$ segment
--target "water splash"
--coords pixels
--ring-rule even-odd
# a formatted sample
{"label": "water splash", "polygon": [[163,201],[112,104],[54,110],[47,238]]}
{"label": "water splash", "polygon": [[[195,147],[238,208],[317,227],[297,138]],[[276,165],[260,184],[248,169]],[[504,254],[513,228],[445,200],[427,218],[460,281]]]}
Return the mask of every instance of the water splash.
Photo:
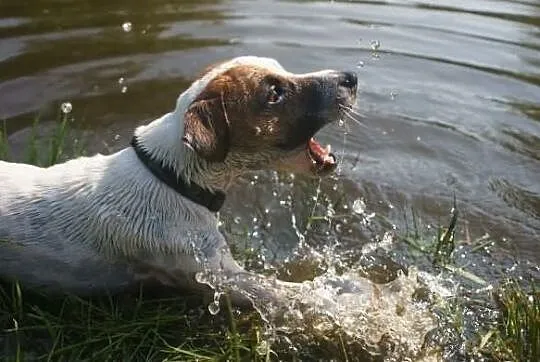
{"label": "water splash", "polygon": [[213,315],[217,315],[219,313],[220,309],[219,301],[222,294],[221,292],[215,291],[214,294],[213,301],[208,305],[208,309],[209,313]]}
{"label": "water splash", "polygon": [[366,205],[363,199],[358,199],[353,202],[352,208],[355,213],[360,215],[365,214],[366,210]]}
{"label": "water splash", "polygon": [[126,22],[122,24],[122,28],[124,32],[130,32],[132,29],[132,23],[130,22]]}
{"label": "water splash", "polygon": [[[418,273],[412,267],[407,275],[401,272],[394,281],[386,284],[376,284],[352,271],[339,275],[334,271],[330,271],[310,281],[299,283],[294,287],[279,287],[283,297],[281,302],[271,303],[237,287],[238,279],[220,280],[221,285],[243,294],[251,299],[256,309],[267,323],[267,333],[294,346],[307,336],[312,340],[324,339],[338,332],[349,343],[360,343],[373,355],[380,353],[384,341],[391,341],[393,347],[384,354],[389,358],[419,357],[424,351],[424,337],[436,327],[436,321],[427,303],[415,299],[418,288],[426,287],[418,282]],[[262,279],[264,288],[276,288],[275,279]],[[266,340],[261,345],[261,350],[267,350],[270,341]]]}
{"label": "water splash", "polygon": [[370,46],[373,51],[375,51],[379,49],[381,45],[381,44],[379,40],[371,40],[370,42]]}
{"label": "water splash", "polygon": [[71,103],[69,102],[65,102],[61,104],[61,109],[62,113],[67,114],[69,114],[72,110],[73,108]]}

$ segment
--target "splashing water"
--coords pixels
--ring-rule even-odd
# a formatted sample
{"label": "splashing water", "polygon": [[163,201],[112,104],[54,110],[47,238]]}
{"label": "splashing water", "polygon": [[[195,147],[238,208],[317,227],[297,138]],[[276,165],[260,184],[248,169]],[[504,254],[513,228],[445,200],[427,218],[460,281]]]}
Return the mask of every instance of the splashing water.
{"label": "splashing water", "polygon": [[[285,343],[289,350],[295,350],[296,346],[301,346],[307,340],[314,341],[323,340],[333,335],[339,335],[343,343],[359,345],[367,353],[373,356],[383,353],[387,360],[399,360],[422,357],[426,352],[424,340],[429,333],[437,327],[437,322],[431,310],[431,305],[423,299],[418,297],[419,291],[426,288],[426,284],[419,281],[419,274],[415,268],[410,267],[407,274],[400,270],[393,281],[383,284],[377,284],[362,276],[363,271],[357,267],[352,267],[341,273],[336,270],[343,270],[340,258],[334,247],[328,246],[322,254],[304,244],[304,253],[309,253],[328,265],[325,273],[303,283],[280,283],[273,277],[265,277],[253,274],[240,274],[228,277],[223,273],[216,273],[205,267],[203,272],[197,273],[196,280],[213,288],[215,292],[213,300],[207,307],[210,314],[215,315],[220,312],[219,300],[222,294],[228,291],[241,294],[250,300],[264,322],[264,337],[257,349],[262,355],[266,354],[273,344]],[[277,298],[268,299],[266,293],[260,291],[275,291]],[[386,235],[381,243],[393,242],[391,237]],[[451,295],[443,287],[438,286],[444,295]],[[245,287],[254,283],[258,284],[255,289]],[[436,284],[432,277],[430,284]],[[201,265],[206,266],[205,260]]]}
{"label": "splashing water", "polygon": [[122,24],[122,28],[124,32],[130,32],[132,29],[132,23],[130,22],[126,22]]}
{"label": "splashing water", "polygon": [[[328,190],[337,185],[340,190],[344,186],[337,181],[312,183],[309,188],[295,189],[292,184],[296,181],[287,175],[273,175],[273,200],[266,200],[256,214],[250,212],[240,218],[237,214],[229,216],[228,226],[240,230],[239,224],[245,224],[248,242],[253,242],[252,232],[258,224],[285,225],[279,230],[271,230],[278,236],[286,226],[294,243],[276,252],[270,249],[260,251],[266,257],[255,268],[250,264],[245,265],[269,276],[251,274],[227,277],[220,273],[210,273],[200,276],[199,281],[211,286],[216,292],[242,295],[251,301],[263,323],[259,349],[264,356],[270,350],[293,355],[306,360],[321,358],[319,353],[332,356],[333,348],[337,348],[336,357],[344,349],[354,357],[363,356],[359,360],[388,360],[392,361],[437,359],[442,355],[461,354],[461,347],[468,339],[453,327],[453,321],[446,318],[454,313],[444,311],[462,296],[457,281],[436,269],[427,273],[425,265],[419,263],[420,272],[414,267],[405,268],[400,260],[402,241],[396,238],[390,223],[383,230],[371,222],[375,214],[363,198],[340,203],[328,196]],[[276,237],[260,228],[261,234],[256,240],[271,247]],[[352,236],[358,239],[358,233],[345,233],[351,228],[368,230],[371,238],[350,241]],[[266,188],[264,181],[248,187]],[[209,311],[216,311],[216,303],[210,302]],[[342,233],[335,232],[336,225],[341,225]],[[305,204],[296,203],[297,199],[306,200]],[[278,297],[269,301],[268,294]],[[279,282],[278,277],[291,283]],[[259,286],[250,289],[255,282]],[[490,316],[480,316],[488,320]]]}
{"label": "splashing water", "polygon": [[[339,332],[348,343],[361,343],[370,354],[381,353],[381,344],[386,340],[391,340],[393,347],[389,351],[384,351],[387,358],[418,357],[425,352],[423,348],[425,336],[438,325],[427,303],[415,299],[416,291],[424,286],[418,282],[418,273],[412,267],[408,274],[400,273],[394,281],[386,284],[376,284],[362,277],[352,270],[340,275],[332,271],[326,273],[289,290],[285,288],[282,302],[270,303],[238,287],[238,278],[218,280],[218,284],[227,289],[239,292],[251,299],[255,308],[267,324],[266,334],[285,341],[293,346],[301,343],[302,338],[320,339]],[[271,278],[263,279],[264,288],[272,289],[276,287],[275,280]],[[219,308],[214,300],[209,306],[209,311],[214,314]],[[267,350],[272,339],[264,341],[261,350]]]}
{"label": "splashing water", "polygon": [[72,110],[73,108],[71,103],[69,102],[65,102],[61,104],[61,109],[62,113],[67,114],[69,114]]}
{"label": "splashing water", "polygon": [[371,39],[370,44],[371,49],[375,51],[379,49],[381,45],[380,41],[378,40],[372,40]]}
{"label": "splashing water", "polygon": [[217,315],[218,314],[220,310],[219,301],[222,293],[216,291],[215,293],[214,291],[214,298],[212,302],[208,305],[208,309],[209,313],[213,315]]}
{"label": "splashing water", "polygon": [[365,213],[366,209],[366,205],[363,199],[358,199],[354,201],[353,204],[352,208],[354,212],[361,215]]}

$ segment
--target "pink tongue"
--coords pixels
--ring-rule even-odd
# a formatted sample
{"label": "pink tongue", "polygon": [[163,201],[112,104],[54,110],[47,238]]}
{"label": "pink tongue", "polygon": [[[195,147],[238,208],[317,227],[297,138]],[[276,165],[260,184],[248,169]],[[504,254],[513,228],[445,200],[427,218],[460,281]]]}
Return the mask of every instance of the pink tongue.
{"label": "pink tongue", "polygon": [[331,154],[327,148],[322,148],[322,146],[313,138],[312,137],[309,141],[308,146],[313,156],[317,158],[317,162],[329,164],[334,164],[335,162],[335,157]]}
{"label": "pink tongue", "polygon": [[324,159],[327,154],[326,150],[322,148],[320,144],[312,138],[309,141],[309,146],[313,153],[314,153],[322,159]]}

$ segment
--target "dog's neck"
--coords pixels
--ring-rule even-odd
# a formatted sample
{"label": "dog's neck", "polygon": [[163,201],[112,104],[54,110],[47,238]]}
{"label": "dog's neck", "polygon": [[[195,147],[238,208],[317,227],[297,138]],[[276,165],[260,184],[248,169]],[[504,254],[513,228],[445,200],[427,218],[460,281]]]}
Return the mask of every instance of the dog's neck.
{"label": "dog's neck", "polygon": [[181,140],[184,134],[184,116],[189,107],[214,77],[237,65],[246,64],[258,65],[281,72],[286,72],[274,59],[246,56],[236,58],[231,61],[223,63],[212,70],[196,81],[184,92],[178,97],[175,110],[155,120],[149,124],[136,128],[135,135],[139,140],[141,148],[150,155],[152,159],[160,161],[164,167],[172,169],[175,174],[187,183],[195,183],[204,189],[211,191],[226,191],[238,175],[234,167],[229,167],[223,163],[209,163],[200,157]]}
{"label": "dog's neck", "polygon": [[132,141],[132,146],[135,150],[141,162],[160,180],[184,196],[214,212],[219,210],[225,198],[225,192],[229,187],[236,176],[229,168],[222,164],[212,164],[205,161],[183,142],[180,135],[182,122],[176,112],[172,112],[165,115],[144,126],[137,128]]}

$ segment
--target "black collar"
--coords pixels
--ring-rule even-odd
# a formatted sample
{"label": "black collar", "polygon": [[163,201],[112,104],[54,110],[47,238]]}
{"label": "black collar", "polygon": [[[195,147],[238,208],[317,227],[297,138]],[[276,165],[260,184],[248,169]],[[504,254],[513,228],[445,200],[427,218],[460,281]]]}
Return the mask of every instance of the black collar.
{"label": "black collar", "polygon": [[142,162],[150,171],[153,175],[177,192],[194,202],[203,206],[213,212],[219,211],[225,200],[225,194],[220,191],[214,193],[194,183],[188,183],[176,175],[175,171],[169,166],[165,166],[161,163],[151,158],[150,154],[142,148],[139,139],[135,135],[131,141],[131,145],[135,151],[138,157]]}

